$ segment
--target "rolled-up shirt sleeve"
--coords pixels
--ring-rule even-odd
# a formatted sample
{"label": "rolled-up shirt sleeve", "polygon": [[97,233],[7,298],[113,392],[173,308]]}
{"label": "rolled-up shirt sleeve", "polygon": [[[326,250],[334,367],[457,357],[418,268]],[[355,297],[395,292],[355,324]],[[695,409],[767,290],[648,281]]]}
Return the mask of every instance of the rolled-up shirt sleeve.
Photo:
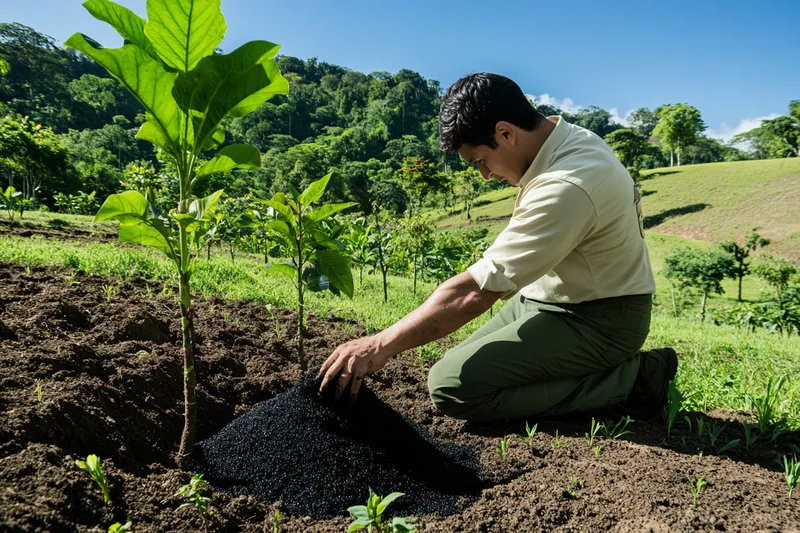
{"label": "rolled-up shirt sleeve", "polygon": [[552,178],[539,182],[521,198],[508,225],[498,236],[495,241],[484,253],[482,258],[467,269],[481,289],[501,293],[501,298],[508,299],[522,288],[534,282],[551,270],[576,248],[596,224],[597,217],[592,201],[582,188],[563,178]]}

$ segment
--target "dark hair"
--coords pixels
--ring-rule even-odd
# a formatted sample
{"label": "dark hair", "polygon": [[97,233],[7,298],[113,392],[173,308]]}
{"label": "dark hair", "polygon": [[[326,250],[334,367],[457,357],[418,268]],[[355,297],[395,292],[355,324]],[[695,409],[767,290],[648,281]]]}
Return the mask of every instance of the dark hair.
{"label": "dark hair", "polygon": [[543,117],[534,107],[515,82],[504,76],[488,73],[477,73],[461,78],[450,87],[443,98],[440,109],[440,148],[447,153],[454,153],[464,144],[477,145],[486,145],[493,149],[498,147],[495,137],[495,126],[500,121],[506,121],[527,131],[535,130]]}

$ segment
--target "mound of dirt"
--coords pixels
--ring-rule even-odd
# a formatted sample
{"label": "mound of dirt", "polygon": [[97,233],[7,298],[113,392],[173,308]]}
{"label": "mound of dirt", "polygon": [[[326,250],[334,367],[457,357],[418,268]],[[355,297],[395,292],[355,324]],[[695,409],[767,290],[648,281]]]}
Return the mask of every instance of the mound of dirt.
{"label": "mound of dirt", "polygon": [[294,388],[267,401],[233,421],[214,436],[198,444],[196,470],[204,473],[210,481],[232,495],[251,495],[268,502],[282,500],[289,513],[321,519],[339,516],[349,506],[363,504],[370,488],[382,496],[397,491],[406,494],[391,505],[391,513],[448,515],[459,511],[458,501],[463,495],[472,500],[482,487],[477,475],[481,466],[471,447],[432,441],[422,425],[413,423],[393,410],[365,386],[350,408],[346,398],[334,403],[330,386],[321,397],[318,391],[320,382],[313,370]]}

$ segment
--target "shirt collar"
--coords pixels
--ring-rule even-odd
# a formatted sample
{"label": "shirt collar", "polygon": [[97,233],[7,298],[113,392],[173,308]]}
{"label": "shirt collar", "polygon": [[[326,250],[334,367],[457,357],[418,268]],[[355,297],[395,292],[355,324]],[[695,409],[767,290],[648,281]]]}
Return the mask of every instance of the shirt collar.
{"label": "shirt collar", "polygon": [[562,116],[557,115],[545,117],[549,120],[556,123],[555,127],[546,140],[528,169],[521,179],[518,186],[520,189],[524,187],[533,179],[547,170],[551,165],[552,157],[557,148],[562,144],[570,132],[569,124],[564,120]]}

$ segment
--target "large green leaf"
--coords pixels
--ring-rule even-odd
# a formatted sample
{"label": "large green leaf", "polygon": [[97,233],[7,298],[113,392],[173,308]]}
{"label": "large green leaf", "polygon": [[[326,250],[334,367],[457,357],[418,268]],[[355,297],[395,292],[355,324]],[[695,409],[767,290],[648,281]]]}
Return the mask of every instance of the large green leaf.
{"label": "large green leaf", "polygon": [[220,8],[220,0],[147,0],[148,21],[144,32],[165,64],[182,72],[190,72],[203,58],[212,54],[221,42],[226,32],[226,24]]}
{"label": "large green leaf", "polygon": [[276,94],[284,94],[288,92],[288,83],[281,75],[273,58],[279,46],[265,41],[250,41],[228,54],[205,57],[191,72],[179,74],[174,85],[173,95],[180,108],[193,116],[195,146],[203,146],[225,116],[241,116],[254,109]]}
{"label": "large green leaf", "polygon": [[388,506],[390,504],[396,499],[405,495],[403,494],[405,493],[395,492],[388,495],[381,500],[377,507],[377,513],[380,517],[385,510]]}
{"label": "large green leaf", "polygon": [[348,261],[337,251],[327,249],[317,251],[316,256],[319,266],[323,273],[337,289],[345,293],[348,297],[352,298],[354,288],[352,274],[349,267]]}
{"label": "large green leaf", "polygon": [[315,223],[325,219],[339,212],[358,204],[354,202],[347,202],[349,203],[331,204],[324,205],[311,211],[306,218],[311,222]]}
{"label": "large green leaf", "polygon": [[277,201],[273,196],[273,200],[264,200],[263,203],[274,210],[281,215],[285,217],[288,221],[293,222],[294,216],[290,208],[284,203]]}
{"label": "large green leaf", "polygon": [[107,49],[81,34],[75,34],[64,43],[90,57],[102,66],[137,98],[147,111],[147,121],[142,127],[138,136],[143,139],[152,142],[174,154],[178,153],[178,144],[180,140],[180,111],[171,94],[175,79],[175,75],[167,71],[161,64],[150,57],[140,48],[130,43],[118,49]]}
{"label": "large green leaf", "polygon": [[196,177],[204,176],[216,173],[226,172],[237,168],[244,169],[252,169],[260,167],[260,152],[255,146],[242,144],[238,145],[231,145],[224,148],[213,158],[209,161],[197,172]]}
{"label": "large green leaf", "polygon": [[106,220],[117,219],[131,220],[131,214],[136,218],[144,216],[147,210],[148,202],[144,196],[136,191],[127,191],[117,194],[113,194],[108,197],[96,214],[93,220],[95,222]]}
{"label": "large green leaf", "polygon": [[275,220],[266,224],[266,228],[273,231],[290,238],[295,239],[295,232],[285,221],[281,220]]}
{"label": "large green leaf", "polygon": [[153,247],[159,249],[172,259],[176,261],[176,257],[167,236],[148,221],[140,221],[139,223],[121,224],[119,228],[119,238],[121,242],[134,243]]}
{"label": "large green leaf", "polygon": [[293,266],[286,263],[279,263],[274,265],[267,270],[270,273],[277,273],[289,276],[296,281],[298,272],[296,267]]}
{"label": "large green leaf", "polygon": [[320,199],[324,192],[333,173],[329,173],[322,178],[310,184],[306,190],[300,195],[299,200],[302,206],[307,206],[312,204]]}
{"label": "large green leaf", "polygon": [[82,4],[95,18],[108,23],[127,41],[139,47],[155,60],[161,61],[155,49],[145,35],[145,20],[127,8],[108,0],[88,0]]}
{"label": "large green leaf", "polygon": [[207,212],[214,208],[214,207],[223,193],[221,189],[206,197],[192,201],[189,206],[189,213],[199,220],[204,218]]}

